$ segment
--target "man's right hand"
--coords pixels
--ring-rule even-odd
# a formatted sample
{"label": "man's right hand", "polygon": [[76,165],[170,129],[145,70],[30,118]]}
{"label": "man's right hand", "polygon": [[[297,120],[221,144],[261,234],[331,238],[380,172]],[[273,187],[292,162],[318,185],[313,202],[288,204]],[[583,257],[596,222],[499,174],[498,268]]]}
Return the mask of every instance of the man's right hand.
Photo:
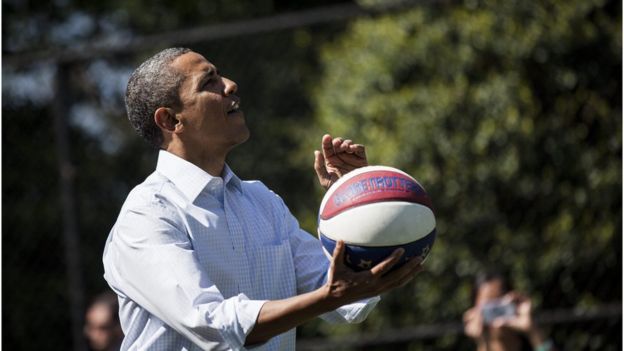
{"label": "man's right hand", "polygon": [[379,295],[393,289],[404,285],[413,279],[416,274],[424,270],[420,258],[414,258],[410,260],[403,266],[391,272],[391,268],[396,264],[404,253],[404,249],[397,249],[387,258],[369,270],[356,272],[344,264],[345,246],[344,241],[338,241],[334,250],[330,266],[329,276],[326,286],[329,299],[334,301],[337,307],[367,298]]}
{"label": "man's right hand", "polygon": [[267,301],[261,308],[255,325],[246,338],[246,345],[253,345],[264,342],[276,335],[280,334],[324,313],[337,309],[338,307],[378,295],[405,284],[413,279],[415,275],[423,270],[420,260],[416,258],[409,261],[403,266],[393,271],[390,271],[403,254],[403,250],[399,249],[383,261],[368,271],[355,272],[344,264],[344,242],[338,241],[331,260],[328,282],[324,286],[313,291],[281,300]]}

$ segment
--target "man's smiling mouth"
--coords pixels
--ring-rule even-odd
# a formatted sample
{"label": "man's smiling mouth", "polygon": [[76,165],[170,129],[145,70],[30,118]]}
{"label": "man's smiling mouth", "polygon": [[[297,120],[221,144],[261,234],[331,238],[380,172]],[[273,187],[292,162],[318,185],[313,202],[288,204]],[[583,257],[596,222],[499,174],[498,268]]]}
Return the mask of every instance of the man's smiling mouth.
{"label": "man's smiling mouth", "polygon": [[232,101],[228,108],[227,114],[230,114],[238,112],[240,109],[240,101]]}

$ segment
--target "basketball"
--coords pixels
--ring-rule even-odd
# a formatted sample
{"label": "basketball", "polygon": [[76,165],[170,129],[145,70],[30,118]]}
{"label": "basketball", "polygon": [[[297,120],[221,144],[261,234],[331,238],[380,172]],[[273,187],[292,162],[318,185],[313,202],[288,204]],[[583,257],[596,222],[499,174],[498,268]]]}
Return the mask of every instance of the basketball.
{"label": "basketball", "polygon": [[406,251],[394,268],[399,267],[413,257],[420,257],[423,261],[430,251],[436,237],[436,223],[431,201],[426,191],[413,177],[398,169],[385,166],[366,166],[355,170],[340,178],[325,194],[320,207],[318,219],[318,234],[325,253],[331,258],[337,240],[345,241],[345,264],[357,271],[370,269],[390,255],[396,248],[402,248]]}

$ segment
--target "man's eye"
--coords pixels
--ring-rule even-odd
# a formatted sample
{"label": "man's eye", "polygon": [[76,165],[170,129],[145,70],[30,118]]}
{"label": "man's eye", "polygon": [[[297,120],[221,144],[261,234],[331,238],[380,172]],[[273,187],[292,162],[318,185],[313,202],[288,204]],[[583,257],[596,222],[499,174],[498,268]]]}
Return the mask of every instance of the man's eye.
{"label": "man's eye", "polygon": [[202,86],[203,89],[204,87],[204,89],[211,85],[213,82],[214,84],[214,80],[215,79],[211,78],[206,80],[205,81]]}

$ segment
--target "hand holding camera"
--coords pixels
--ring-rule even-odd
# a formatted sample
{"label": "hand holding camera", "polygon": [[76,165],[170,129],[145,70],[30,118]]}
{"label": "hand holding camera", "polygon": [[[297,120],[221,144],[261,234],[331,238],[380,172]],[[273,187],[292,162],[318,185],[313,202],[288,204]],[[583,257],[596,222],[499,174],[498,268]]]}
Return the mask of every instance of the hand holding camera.
{"label": "hand holding camera", "polygon": [[516,292],[509,292],[500,298],[483,303],[468,310],[464,315],[465,333],[469,336],[476,339],[480,338],[484,332],[484,328],[497,328],[507,327],[522,333],[528,333],[533,329],[532,310],[531,302],[529,298]]}
{"label": "hand holding camera", "polygon": [[506,327],[522,332],[527,333],[533,328],[532,309],[532,304],[529,298],[514,291],[508,293],[502,298],[491,303],[484,304],[481,309],[485,324],[489,325],[495,328]]}
{"label": "hand holding camera", "polygon": [[486,303],[481,307],[481,314],[483,318],[483,323],[486,325],[492,325],[493,322],[498,319],[504,320],[509,319],[516,317],[516,306],[514,302],[510,301],[506,301],[503,299],[496,299],[498,300],[493,300]]}
{"label": "hand holding camera", "polygon": [[529,341],[534,350],[547,351],[556,351],[554,342],[545,335],[534,321],[531,300],[526,296],[512,290],[510,286],[502,275],[494,273],[484,274],[477,279],[475,293],[472,307],[465,311],[463,318],[465,335],[473,339],[476,343],[479,350],[515,350],[521,348],[523,339]]}

